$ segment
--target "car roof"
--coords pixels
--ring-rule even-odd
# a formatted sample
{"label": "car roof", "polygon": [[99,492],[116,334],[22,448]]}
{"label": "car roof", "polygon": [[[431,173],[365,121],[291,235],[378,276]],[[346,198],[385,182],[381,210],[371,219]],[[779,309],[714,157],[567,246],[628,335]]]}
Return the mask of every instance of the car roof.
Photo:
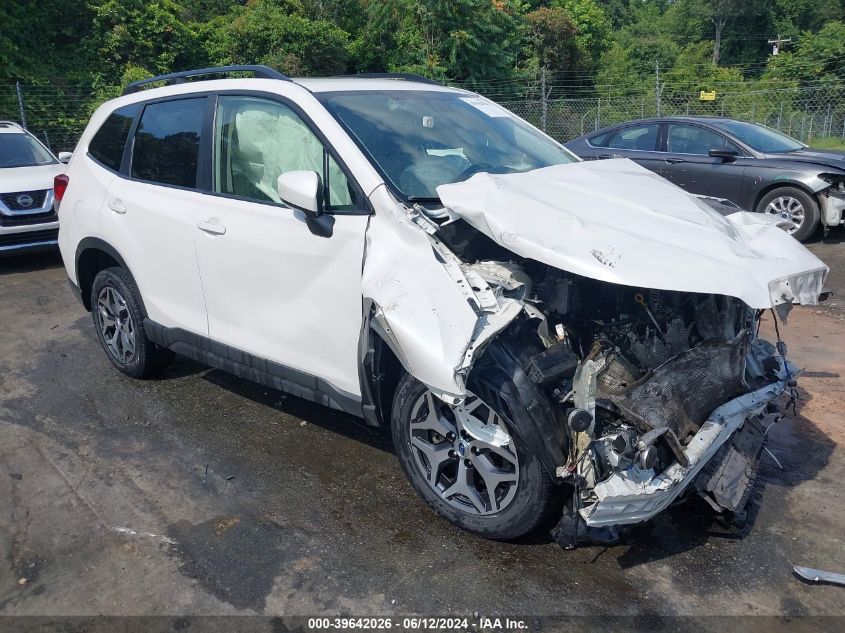
{"label": "car roof", "polygon": [[292,81],[316,93],[322,92],[383,91],[412,90],[420,91],[465,93],[467,91],[438,84],[406,79],[379,78],[348,76],[344,77],[314,78],[293,78]]}
{"label": "car roof", "polygon": [[0,134],[27,134],[26,130],[25,130],[18,124],[14,122],[10,121],[0,121]]}

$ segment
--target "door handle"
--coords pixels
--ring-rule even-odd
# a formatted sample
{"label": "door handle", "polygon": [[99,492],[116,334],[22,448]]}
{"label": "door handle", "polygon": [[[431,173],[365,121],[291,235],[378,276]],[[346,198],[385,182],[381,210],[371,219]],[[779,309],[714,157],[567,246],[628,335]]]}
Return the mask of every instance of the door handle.
{"label": "door handle", "polygon": [[210,219],[201,220],[197,225],[200,230],[213,235],[222,235],[226,233],[226,228],[221,224],[217,218],[208,218]]}
{"label": "door handle", "polygon": [[676,164],[685,162],[684,159],[678,158],[666,158],[665,161],[668,164]]}
{"label": "door handle", "polygon": [[123,202],[118,197],[109,201],[108,205],[110,209],[114,212],[118,214],[126,214],[127,209]]}

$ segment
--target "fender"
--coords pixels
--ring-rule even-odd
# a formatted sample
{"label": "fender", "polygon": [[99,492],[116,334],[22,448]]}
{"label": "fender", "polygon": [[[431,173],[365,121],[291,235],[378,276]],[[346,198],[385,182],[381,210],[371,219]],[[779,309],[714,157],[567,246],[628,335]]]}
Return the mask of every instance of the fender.
{"label": "fender", "polygon": [[90,298],[83,285],[83,281],[91,283],[98,270],[90,271],[80,268],[80,261],[85,251],[94,250],[102,252],[107,255],[132,276],[132,272],[119,252],[111,245],[107,242],[99,238],[93,237],[84,237],[78,244],[76,249],[74,267],[76,275],[77,286],[80,291],[83,304],[86,309],[90,311]]}

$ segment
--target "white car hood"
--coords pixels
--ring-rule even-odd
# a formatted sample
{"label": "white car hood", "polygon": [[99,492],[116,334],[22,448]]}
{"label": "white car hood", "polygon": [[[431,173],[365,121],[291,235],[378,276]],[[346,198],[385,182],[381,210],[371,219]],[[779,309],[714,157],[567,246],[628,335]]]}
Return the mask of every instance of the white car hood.
{"label": "white car hood", "polygon": [[0,193],[10,193],[52,189],[54,176],[62,172],[67,167],[60,163],[27,167],[0,168]]}
{"label": "white car hood", "polygon": [[626,158],[572,163],[521,173],[499,175],[480,173],[463,182],[438,186],[437,193],[452,218],[461,218],[512,252],[582,276],[635,287],[727,295],[741,299],[752,308],[763,309],[787,302],[815,304],[829,268],[798,242],[759,214],[737,213],[726,218],[695,197]]}

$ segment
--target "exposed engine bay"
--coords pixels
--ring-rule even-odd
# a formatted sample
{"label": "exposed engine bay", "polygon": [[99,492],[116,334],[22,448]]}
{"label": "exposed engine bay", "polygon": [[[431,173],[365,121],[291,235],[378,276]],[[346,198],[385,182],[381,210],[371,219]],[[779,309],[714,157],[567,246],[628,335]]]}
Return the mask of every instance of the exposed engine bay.
{"label": "exposed engine bay", "polygon": [[371,323],[404,368],[441,401],[459,413],[468,394],[495,399],[498,408],[509,413],[508,428],[560,486],[569,500],[554,538],[567,547],[584,540],[611,540],[620,527],[648,520],[685,496],[698,493],[718,512],[742,514],[766,440],[761,418],[794,383],[797,369],[788,363],[784,343],[770,344],[757,336],[762,315],[771,309],[776,324],[784,320],[793,304],[817,304],[828,268],[764,215],[740,212],[727,216],[628,160],[582,162],[511,174],[476,174],[464,182],[437,187],[442,207],[405,206],[392,217],[374,215],[369,226],[363,295],[372,307]]}
{"label": "exposed engine bay", "polygon": [[[687,492],[699,492],[718,511],[742,512],[766,438],[757,421],[751,433],[734,432],[744,422],[769,406],[767,398],[751,398],[738,423],[721,434],[742,436],[742,452],[720,444],[721,453],[692,486],[692,475],[707,463],[699,445],[709,438],[700,432],[724,404],[774,386],[777,394],[795,371],[785,361],[785,345],[773,346],[756,337],[763,310],[753,310],[738,299],[726,296],[637,288],[581,277],[535,261],[464,261],[482,253],[506,255],[494,244],[461,222],[441,226],[438,234],[464,262],[462,266],[468,280],[481,278],[497,296],[520,299],[525,312],[497,337],[517,340],[523,351],[522,371],[560,412],[565,432],[556,439],[563,444],[564,462],[555,467],[557,477],[574,488],[573,506],[588,526],[619,526],[647,519],[683,493],[682,486],[659,506],[646,504],[640,512],[632,511],[631,494],[648,494],[681,479]],[[483,355],[476,371],[484,372]],[[622,509],[613,507],[622,498]]]}

